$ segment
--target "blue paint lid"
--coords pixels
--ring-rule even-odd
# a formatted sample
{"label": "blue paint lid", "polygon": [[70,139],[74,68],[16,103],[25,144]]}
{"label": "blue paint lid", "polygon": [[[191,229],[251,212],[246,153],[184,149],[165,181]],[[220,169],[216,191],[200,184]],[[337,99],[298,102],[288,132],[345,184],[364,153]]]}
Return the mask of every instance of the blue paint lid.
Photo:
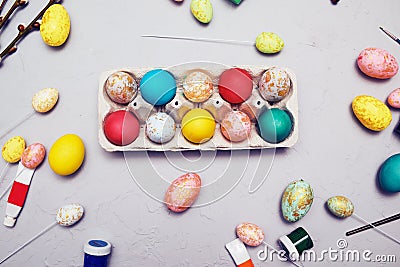
{"label": "blue paint lid", "polygon": [[108,241],[97,239],[91,239],[86,242],[84,246],[84,252],[87,254],[95,256],[100,256],[109,255],[111,252],[111,245]]}

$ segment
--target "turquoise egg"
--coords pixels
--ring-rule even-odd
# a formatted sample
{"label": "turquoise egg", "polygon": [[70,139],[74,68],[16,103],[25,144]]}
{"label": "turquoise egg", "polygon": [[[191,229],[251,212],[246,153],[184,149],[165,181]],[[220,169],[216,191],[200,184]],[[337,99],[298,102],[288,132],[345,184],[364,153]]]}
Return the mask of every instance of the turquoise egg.
{"label": "turquoise egg", "polygon": [[379,171],[379,182],[382,189],[389,192],[400,192],[400,154],[395,154],[388,158],[382,165]]}
{"label": "turquoise egg", "polygon": [[306,181],[302,180],[297,180],[299,181],[294,181],[289,184],[285,190],[283,194],[281,202],[281,206],[282,214],[285,219],[290,222],[295,222],[299,220],[305,216],[308,212],[311,207],[314,198],[313,191],[310,185]]}
{"label": "turquoise egg", "polygon": [[175,79],[172,74],[167,71],[160,69],[155,69],[146,73],[141,80],[140,87],[140,91],[142,96],[144,100],[153,105],[157,106],[166,104],[172,100],[175,96],[176,92],[176,83]]}
{"label": "turquoise egg", "polygon": [[258,130],[261,137],[266,141],[272,143],[277,143],[281,142],[287,138],[290,134],[293,127],[293,123],[290,115],[286,111],[276,108],[274,108],[265,110],[259,117],[258,120]]}

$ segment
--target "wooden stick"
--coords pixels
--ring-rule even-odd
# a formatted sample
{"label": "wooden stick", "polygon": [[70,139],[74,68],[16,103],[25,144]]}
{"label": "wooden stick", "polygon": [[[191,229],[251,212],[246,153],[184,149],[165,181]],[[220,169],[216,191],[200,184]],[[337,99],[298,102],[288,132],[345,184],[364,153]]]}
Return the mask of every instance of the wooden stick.
{"label": "wooden stick", "polygon": [[386,218],[380,220],[366,225],[350,231],[346,232],[346,236],[350,236],[354,234],[356,234],[375,227],[378,226],[400,219],[400,213],[396,214],[387,218]]}
{"label": "wooden stick", "polygon": [[61,0],[49,0],[48,4],[43,8],[35,18],[31,21],[27,27],[21,24],[17,27],[19,32],[18,34],[10,44],[4,49],[2,53],[0,53],[0,63],[1,65],[3,59],[9,55],[10,55],[17,51],[17,47],[16,46],[17,42],[29,33],[34,30],[38,30],[40,27],[40,23],[39,25],[38,21],[43,15],[48,8],[52,5],[60,1]]}
{"label": "wooden stick", "polygon": [[[4,17],[0,17],[0,29],[5,25],[8,20],[17,8],[26,6],[28,2],[28,0],[15,0],[14,4],[12,6],[9,11],[8,11]],[[0,10],[0,12],[3,7],[3,5]]]}

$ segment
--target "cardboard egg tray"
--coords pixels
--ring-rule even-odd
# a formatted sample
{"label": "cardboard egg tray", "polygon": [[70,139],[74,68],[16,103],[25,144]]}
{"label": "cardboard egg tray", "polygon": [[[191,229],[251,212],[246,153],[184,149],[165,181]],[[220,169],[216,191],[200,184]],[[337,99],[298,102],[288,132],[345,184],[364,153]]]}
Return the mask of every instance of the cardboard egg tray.
{"label": "cardboard egg tray", "polygon": [[[289,69],[284,67],[290,78],[292,86],[289,94],[282,100],[276,103],[270,103],[263,99],[257,89],[259,81],[264,71],[274,66],[227,66],[219,64],[206,62],[188,63],[167,68],[157,67],[168,71],[176,78],[177,92],[173,100],[163,106],[155,107],[147,102],[141,97],[140,89],[135,99],[127,105],[123,105],[113,102],[105,92],[104,85],[109,75],[117,71],[127,71],[134,75],[138,84],[146,72],[157,68],[127,68],[103,72],[100,77],[98,92],[98,136],[100,145],[107,151],[174,151],[197,150],[223,150],[256,149],[283,147],[292,147],[298,140],[298,108],[296,75]],[[117,110],[123,110],[130,111],[139,119],[141,128],[138,138],[130,144],[125,146],[117,146],[108,141],[103,130],[103,121],[108,114]],[[218,80],[223,71],[234,67],[238,67],[246,70],[251,74],[253,81],[253,91],[251,97],[242,104],[232,105],[221,98],[218,92]],[[285,140],[276,144],[268,142],[261,138],[256,127],[258,115],[264,110],[270,108],[279,108],[289,112],[293,122],[293,128],[291,133]],[[181,121],[186,112],[195,108],[202,108],[208,110],[215,118],[216,126],[213,138],[202,144],[195,144],[187,141],[181,132]],[[195,70],[206,71],[213,80],[214,88],[214,93],[208,100],[202,103],[193,103],[184,97],[182,85],[185,75]],[[237,143],[228,141],[220,132],[220,124],[226,113],[232,110],[241,110],[249,116],[252,122],[252,128],[250,136],[247,140]],[[160,111],[165,112],[172,116],[176,123],[176,133],[172,140],[163,144],[154,143],[146,137],[145,128],[147,116]]]}

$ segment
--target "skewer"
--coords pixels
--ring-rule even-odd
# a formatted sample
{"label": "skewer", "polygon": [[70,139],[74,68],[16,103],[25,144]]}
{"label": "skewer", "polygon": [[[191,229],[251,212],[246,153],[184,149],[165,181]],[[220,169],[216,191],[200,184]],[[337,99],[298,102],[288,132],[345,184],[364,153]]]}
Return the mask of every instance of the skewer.
{"label": "skewer", "polygon": [[256,42],[246,41],[233,40],[215,39],[204,38],[192,37],[181,37],[177,36],[159,35],[141,35],[141,37],[148,38],[168,39],[179,40],[197,41],[204,42],[223,43],[234,44],[245,45],[254,46]]}

